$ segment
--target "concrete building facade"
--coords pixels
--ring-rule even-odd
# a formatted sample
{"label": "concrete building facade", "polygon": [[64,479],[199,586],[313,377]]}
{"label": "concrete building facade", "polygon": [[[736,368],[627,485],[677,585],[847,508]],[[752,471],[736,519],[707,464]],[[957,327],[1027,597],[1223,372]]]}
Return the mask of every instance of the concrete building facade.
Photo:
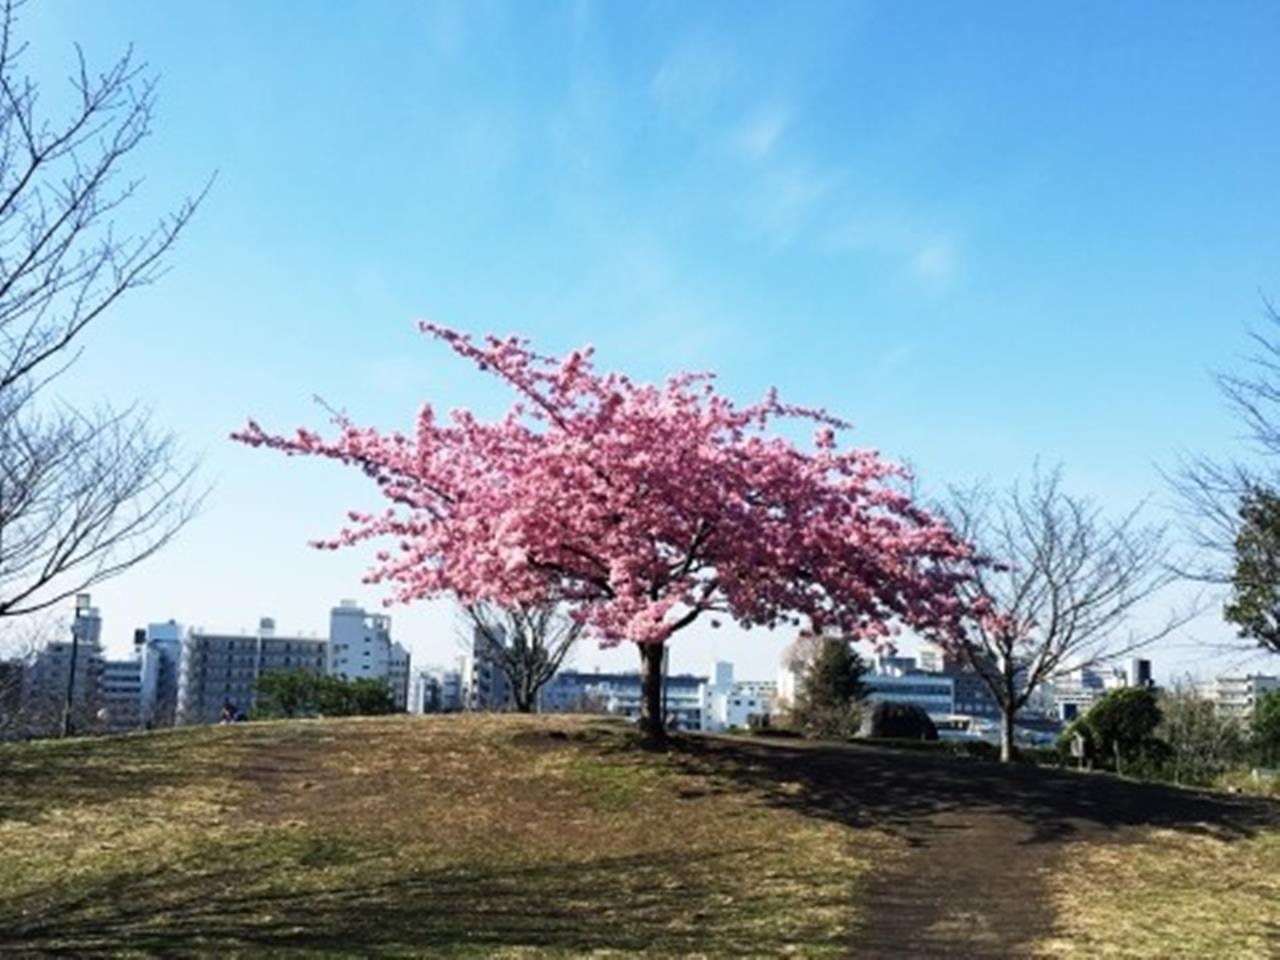
{"label": "concrete building facade", "polygon": [[102,731],[116,733],[140,729],[144,726],[143,709],[144,699],[143,676],[143,663],[138,657],[124,660],[103,660],[100,681],[100,703],[98,718]]}
{"label": "concrete building facade", "polygon": [[1280,676],[1254,674],[1242,676],[1220,676],[1207,684],[1205,691],[1212,701],[1219,716],[1245,724],[1250,722],[1257,704],[1265,695],[1280,692]]}
{"label": "concrete building facade", "polygon": [[465,709],[476,711],[504,711],[510,708],[510,690],[506,675],[502,669],[498,652],[482,632],[477,628],[473,630],[471,648],[462,658],[461,666],[462,694]]}
{"label": "concrete building facade", "polygon": [[713,666],[710,679],[702,685],[700,693],[703,711],[700,729],[709,732],[748,728],[768,724],[778,692],[778,683],[771,681],[735,681],[733,664],[718,660]]}
{"label": "concrete building facade", "polygon": [[327,641],[313,638],[276,636],[274,620],[263,617],[255,634],[218,634],[196,629],[190,630],[183,643],[177,707],[179,724],[215,723],[221,719],[225,706],[234,714],[248,714],[255,702],[257,682],[260,676],[274,672],[305,671],[324,674],[327,663]]}
{"label": "concrete building facade", "polygon": [[387,683],[397,710],[407,710],[409,701],[410,656],[407,650],[391,639],[391,617],[384,615],[368,613],[351,600],[342,600],[330,613],[329,639],[327,657],[327,671],[332,675],[351,680],[360,679],[380,680]]}
{"label": "concrete building facade", "polygon": [[[642,684],[639,672],[591,672],[567,670],[557,674],[540,692],[539,705],[540,712],[583,712],[606,713],[634,719],[640,717]],[[666,713],[670,723],[687,730],[702,730],[705,712],[703,692],[709,677],[688,674],[674,674],[666,677],[664,698]]]}
{"label": "concrete building facade", "polygon": [[102,619],[98,608],[92,606],[89,593],[76,596],[70,639],[50,642],[32,656],[23,670],[20,714],[24,736],[51,736],[60,733],[69,707],[71,732],[88,733],[97,727],[103,659],[101,640]]}

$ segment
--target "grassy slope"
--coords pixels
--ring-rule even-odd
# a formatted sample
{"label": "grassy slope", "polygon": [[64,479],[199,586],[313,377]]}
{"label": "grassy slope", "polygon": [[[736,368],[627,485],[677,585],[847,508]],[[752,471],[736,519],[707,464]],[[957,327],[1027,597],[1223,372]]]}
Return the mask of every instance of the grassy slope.
{"label": "grassy slope", "polygon": [[600,720],[479,718],[424,720],[406,718],[216,727],[96,741],[50,742],[0,750],[0,925],[13,946],[36,950],[87,950],[126,944],[139,952],[210,948],[414,952],[426,949],[459,956],[578,954],[599,949],[688,953],[841,953],[857,916],[853,890],[882,839],[762,805],[693,773],[676,773],[664,756],[635,749],[627,728]]}
{"label": "grassy slope", "polygon": [[1230,844],[1214,837],[1155,829],[1140,842],[1093,843],[1083,847],[1060,871],[1052,884],[1058,921],[1056,935],[1042,946],[1047,955],[1086,959],[1109,956],[1264,958],[1280,957],[1280,833],[1272,832]]}
{"label": "grassy slope", "polygon": [[[847,955],[865,915],[873,874],[944,848],[908,844],[901,826],[929,817],[926,806],[909,809],[919,782],[875,780],[867,753],[834,754],[822,777],[807,771],[804,751],[794,767],[761,765],[760,745],[654,753],[639,748],[623,724],[580,718],[454,717],[376,719],[210,727],[133,737],[0,747],[0,944],[26,952],[98,952],[125,947],[139,954],[291,952],[468,956],[689,955]],[[1040,909],[1051,919],[1036,951],[1053,956],[1267,956],[1280,939],[1280,834],[1265,831],[1229,841],[1196,829],[1152,830],[1093,831],[1035,853],[1037,871],[1050,878]],[[936,792],[956,816],[1000,805],[1026,818],[1035,804],[1004,795],[1003,778],[965,798],[982,766],[957,760]],[[912,760],[877,754],[882,775]],[[1003,860],[988,851],[961,864]],[[1025,853],[1012,849],[1001,871]]]}

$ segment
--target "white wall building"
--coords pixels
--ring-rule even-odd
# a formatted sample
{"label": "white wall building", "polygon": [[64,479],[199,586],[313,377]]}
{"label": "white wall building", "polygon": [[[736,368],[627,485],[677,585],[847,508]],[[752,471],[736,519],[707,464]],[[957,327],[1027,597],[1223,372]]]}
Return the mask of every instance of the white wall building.
{"label": "white wall building", "polygon": [[353,601],[344,599],[330,611],[330,618],[327,673],[347,679],[387,679],[390,671],[391,653],[390,618],[384,615],[370,615]]}
{"label": "white wall building", "polygon": [[1064,721],[1071,721],[1084,714],[1107,693],[1113,690],[1139,686],[1150,686],[1152,682],[1151,661],[1140,658],[1130,658],[1123,667],[1105,667],[1095,664],[1076,666],[1066,670],[1044,684],[1038,693],[1042,712]]}
{"label": "white wall building", "polygon": [[437,666],[429,666],[415,672],[412,684],[409,707],[410,712],[420,714],[459,712],[463,708],[462,685],[461,669],[448,669]]}
{"label": "white wall building", "polygon": [[1220,676],[1206,686],[1206,692],[1214,704],[1216,712],[1221,716],[1244,723],[1250,722],[1257,702],[1265,695],[1280,691],[1280,677],[1268,675],[1248,675],[1239,677]]}
{"label": "white wall building", "polygon": [[[539,692],[539,711],[547,713],[608,713],[634,719],[640,716],[642,681],[637,671],[615,672],[562,670]],[[668,674],[664,672],[664,688],[663,695],[668,721],[681,729],[702,730],[704,714],[704,690],[709,678],[687,674]]]}
{"label": "white wall building", "polygon": [[735,681],[733,664],[719,660],[714,665],[709,681],[701,685],[699,693],[702,711],[701,730],[715,732],[731,729],[743,729],[768,721],[778,690],[778,684],[770,681]]}
{"label": "white wall building", "polygon": [[350,680],[359,679],[382,680],[388,684],[397,710],[406,710],[408,705],[410,674],[409,652],[391,639],[391,618],[385,615],[369,614],[352,600],[341,600],[339,606],[331,610],[326,670],[332,675]]}

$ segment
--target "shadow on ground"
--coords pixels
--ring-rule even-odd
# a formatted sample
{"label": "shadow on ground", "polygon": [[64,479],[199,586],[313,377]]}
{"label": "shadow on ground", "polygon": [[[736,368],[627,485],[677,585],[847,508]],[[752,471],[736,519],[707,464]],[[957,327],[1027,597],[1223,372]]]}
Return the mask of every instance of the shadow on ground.
{"label": "shadow on ground", "polygon": [[1252,836],[1262,829],[1280,827],[1280,805],[1263,799],[1208,793],[1127,780],[1105,774],[1088,774],[1020,764],[1014,765],[855,745],[701,737],[681,740],[675,756],[683,768],[709,776],[720,790],[750,790],[769,803],[852,826],[885,829],[912,843],[925,843],[930,823],[941,815],[957,817],[991,813],[1020,824],[1023,844],[1053,843],[1076,839],[1096,839],[1129,828],[1159,828],[1213,835],[1223,839]]}
{"label": "shadow on ground", "polygon": [[857,746],[693,737],[678,743],[676,763],[711,780],[713,790],[751,793],[768,804],[853,827],[886,831],[902,841],[902,855],[883,862],[856,894],[861,922],[847,947],[856,957],[1010,957],[1034,955],[1054,930],[1055,917],[1047,880],[1075,842],[1141,840],[1154,829],[1181,831],[1232,841],[1280,826],[1280,806],[1268,801],[1195,792],[1113,777]]}
{"label": "shadow on ground", "polygon": [[[829,903],[809,903],[816,915],[859,915],[862,923],[849,940],[833,941],[840,924],[770,926],[779,907],[756,889],[726,904],[717,871],[752,869],[757,851],[737,849],[690,857],[669,853],[556,860],[523,866],[506,853],[497,834],[486,856],[444,866],[410,862],[305,817],[312,832],[300,839],[268,819],[254,842],[209,840],[180,858],[148,869],[127,863],[16,897],[0,892],[0,951],[24,955],[95,955],[118,951],[161,956],[215,953],[488,956],[518,948],[574,956],[602,950],[656,955],[767,956],[835,952],[861,957],[1016,956],[1031,954],[1051,931],[1054,918],[1043,880],[1076,841],[1123,841],[1160,828],[1233,840],[1278,827],[1280,807],[1271,802],[1193,792],[1093,775],[862,747],[693,736],[678,740],[652,758],[681,772],[669,810],[670,831],[680,831],[680,804],[711,792],[741,795],[812,818],[890,834],[900,840],[868,879]],[[9,815],[27,817],[51,783],[75,804],[109,803],[114,796],[171,785],[164,741],[155,740],[153,753],[139,759],[136,744],[60,748],[70,752],[56,774],[42,771],[36,755],[0,770],[11,777]],[[287,749],[252,750],[255,739],[226,736],[190,776],[207,776],[233,757],[244,777],[275,798],[313,772]],[[635,743],[609,732],[580,735],[551,730],[515,735],[521,750],[573,750],[588,745],[592,756],[635,756]],[[318,728],[261,733],[301,744],[328,734]],[[805,889],[811,864],[799,864],[784,881]]]}
{"label": "shadow on ground", "polygon": [[[320,952],[341,955],[456,955],[484,957],[516,947],[576,956],[602,950],[670,956],[699,955],[713,942],[715,956],[778,955],[795,951],[795,939],[774,939],[737,919],[765,914],[771,905],[748,895],[732,911],[702,912],[708,890],[684,871],[681,857],[619,857],[518,868],[502,863],[499,851],[492,863],[419,870],[376,881],[347,880],[322,890],[256,890],[251,873],[222,869],[201,871],[196,863],[166,865],[163,869],[114,875],[97,884],[79,887],[75,898],[52,896],[39,911],[18,910],[12,901],[0,907],[0,953],[10,950],[25,955],[81,955],[120,950],[158,956],[222,953]],[[838,948],[828,925],[803,932],[804,948]],[[847,911],[849,902],[813,905]],[[335,864],[344,859],[340,850],[332,852]],[[309,869],[324,866],[312,858]]]}

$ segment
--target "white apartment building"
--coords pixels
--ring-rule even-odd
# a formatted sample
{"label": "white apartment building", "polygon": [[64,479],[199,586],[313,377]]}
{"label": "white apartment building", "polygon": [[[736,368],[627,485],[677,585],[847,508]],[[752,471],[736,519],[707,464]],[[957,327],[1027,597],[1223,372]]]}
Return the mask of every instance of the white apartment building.
{"label": "white apartment building", "polygon": [[419,670],[415,673],[409,711],[420,714],[457,712],[462,710],[464,703],[462,673],[461,667],[449,669],[438,666],[430,666]]}
{"label": "white apartment building", "polygon": [[386,682],[391,691],[396,708],[401,711],[408,708],[410,672],[408,650],[391,640],[391,618],[385,615],[369,614],[352,600],[341,600],[339,606],[331,609],[327,665],[327,673],[347,679],[372,679]]}
{"label": "white apartment building", "polygon": [[1216,712],[1221,716],[1245,723],[1250,722],[1257,702],[1265,695],[1280,691],[1280,677],[1268,675],[1248,675],[1239,677],[1221,676],[1206,685],[1204,691],[1214,704]]}
{"label": "white apartment building", "polygon": [[1151,661],[1140,658],[1131,658],[1125,666],[1106,669],[1096,665],[1080,665],[1065,670],[1043,686],[1041,700],[1044,713],[1069,722],[1086,713],[1099,699],[1112,690],[1136,686],[1148,686],[1152,683]]}
{"label": "white apartment building", "polygon": [[[547,713],[608,713],[633,719],[640,716],[642,699],[642,679],[637,671],[615,672],[562,670],[539,693],[539,711]],[[709,678],[687,674],[668,674],[664,673],[664,688],[663,695],[668,721],[682,729],[701,730],[704,714],[704,690]]]}
{"label": "white apartment building", "polygon": [[701,730],[715,732],[731,729],[743,729],[768,721],[778,690],[778,684],[771,681],[735,681],[733,663],[717,661],[713,666],[710,680],[700,686],[699,694],[702,710]]}

